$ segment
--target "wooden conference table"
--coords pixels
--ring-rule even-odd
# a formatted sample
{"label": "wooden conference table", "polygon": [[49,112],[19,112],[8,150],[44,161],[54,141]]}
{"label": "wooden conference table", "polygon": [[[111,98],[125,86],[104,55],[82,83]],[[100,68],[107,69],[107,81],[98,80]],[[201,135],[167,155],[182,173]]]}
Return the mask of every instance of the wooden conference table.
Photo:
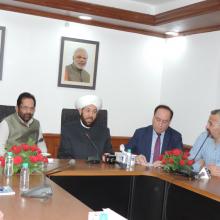
{"label": "wooden conference table", "polygon": [[[11,196],[0,197],[0,209],[5,215],[4,220],[24,220],[29,219],[36,220],[40,219],[67,220],[71,219],[84,220],[88,219],[88,211],[92,210],[101,210],[101,208],[110,208],[131,220],[189,220],[202,220],[204,219],[215,220],[219,219],[220,213],[220,178],[214,177],[208,181],[202,180],[189,180],[185,177],[165,173],[160,169],[148,168],[141,166],[137,166],[132,170],[126,170],[117,165],[100,164],[90,165],[83,161],[76,161],[75,165],[71,167],[67,167],[68,161],[55,159],[53,163],[49,164],[48,170],[59,167],[56,173],[50,175],[48,181],[51,185],[53,192],[52,198],[45,200],[30,198],[22,198],[19,194],[18,184],[19,176],[13,176],[12,182],[12,186],[17,195]],[[42,180],[42,175],[31,175],[31,187],[37,186]]]}
{"label": "wooden conference table", "polygon": [[54,166],[61,166],[63,171],[50,175],[50,178],[59,185],[94,210],[99,210],[102,208],[110,208],[131,220],[173,220],[180,219],[184,220],[188,219],[199,220],[205,219],[216,220],[220,218],[220,178],[213,177],[209,180],[190,180],[186,177],[165,173],[161,169],[149,168],[141,166],[137,166],[132,170],[127,170],[122,168],[118,165],[110,165],[102,163],[100,164],[90,165],[83,161],[76,161],[76,164],[70,168],[64,167],[69,161],[55,160]]}
{"label": "wooden conference table", "polygon": [[[21,197],[19,191],[19,175],[14,175],[11,180],[11,185],[16,194],[7,196],[0,196],[0,209],[4,214],[4,220],[62,220],[74,220],[72,219],[81,220],[88,220],[88,212],[92,210],[85,205],[49,179],[46,181],[51,185],[53,192],[53,196],[48,199],[26,198]],[[30,182],[30,187],[34,187],[40,185],[43,179],[42,175],[31,175]],[[5,181],[1,175],[1,184]]]}

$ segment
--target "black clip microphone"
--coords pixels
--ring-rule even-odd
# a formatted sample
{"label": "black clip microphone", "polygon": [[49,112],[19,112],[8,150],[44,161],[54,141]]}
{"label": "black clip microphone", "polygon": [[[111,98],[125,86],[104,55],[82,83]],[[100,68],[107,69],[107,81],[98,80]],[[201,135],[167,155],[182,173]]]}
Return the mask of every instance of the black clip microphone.
{"label": "black clip microphone", "polygon": [[193,159],[194,161],[203,147],[206,141],[210,135],[208,131],[208,133],[206,137],[200,147]]}
{"label": "black clip microphone", "polygon": [[85,133],[85,135],[96,151],[96,156],[89,156],[87,160],[88,163],[92,164],[96,164],[100,163],[99,151],[97,146],[94,141],[93,141],[88,133]]}

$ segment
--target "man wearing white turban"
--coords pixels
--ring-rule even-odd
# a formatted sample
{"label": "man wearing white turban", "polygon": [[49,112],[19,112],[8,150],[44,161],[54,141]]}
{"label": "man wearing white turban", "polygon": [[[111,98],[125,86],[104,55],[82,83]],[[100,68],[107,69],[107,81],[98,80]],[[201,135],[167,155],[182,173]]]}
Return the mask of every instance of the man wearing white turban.
{"label": "man wearing white turban", "polygon": [[102,107],[102,100],[98,97],[94,95],[87,95],[77,99],[74,106],[78,109],[80,116],[80,120],[67,123],[62,127],[61,136],[61,144],[58,155],[58,158],[64,158],[87,159],[92,157],[100,159],[104,153],[111,153],[113,152],[111,144],[110,132],[109,129],[101,124],[96,123],[96,120],[98,112]]}

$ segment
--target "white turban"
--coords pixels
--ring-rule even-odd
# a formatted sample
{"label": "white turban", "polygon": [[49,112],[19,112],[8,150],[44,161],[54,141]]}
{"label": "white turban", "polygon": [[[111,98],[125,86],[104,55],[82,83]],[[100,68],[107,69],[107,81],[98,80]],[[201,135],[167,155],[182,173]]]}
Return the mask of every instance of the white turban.
{"label": "white turban", "polygon": [[75,103],[76,110],[77,109],[81,109],[87,106],[92,104],[92,105],[96,106],[98,112],[102,107],[102,100],[98,97],[94,95],[86,95],[84,96],[83,96],[77,99]]}

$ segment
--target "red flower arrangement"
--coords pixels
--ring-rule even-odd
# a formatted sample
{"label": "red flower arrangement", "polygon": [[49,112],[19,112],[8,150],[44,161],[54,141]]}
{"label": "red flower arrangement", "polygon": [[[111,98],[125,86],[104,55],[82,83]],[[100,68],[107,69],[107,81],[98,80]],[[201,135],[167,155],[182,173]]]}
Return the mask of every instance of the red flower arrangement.
{"label": "red flower arrangement", "polygon": [[161,160],[163,165],[163,169],[168,172],[172,172],[184,170],[187,171],[192,171],[192,166],[194,162],[193,160],[189,160],[188,158],[190,154],[189,153],[188,151],[184,152],[182,150],[178,149],[174,149],[170,151],[166,151],[163,155],[160,156],[160,160]]}
{"label": "red flower arrangement", "polygon": [[[19,173],[22,167],[22,163],[28,163],[29,167],[30,173],[34,172],[38,172],[42,171],[45,163],[48,163],[48,159],[42,155],[40,148],[37,147],[37,145],[19,144],[21,145],[15,145],[8,149],[8,151],[13,153],[13,157],[14,165],[13,164],[14,173]],[[4,167],[5,165],[5,157],[1,156],[0,158],[1,166]]]}

